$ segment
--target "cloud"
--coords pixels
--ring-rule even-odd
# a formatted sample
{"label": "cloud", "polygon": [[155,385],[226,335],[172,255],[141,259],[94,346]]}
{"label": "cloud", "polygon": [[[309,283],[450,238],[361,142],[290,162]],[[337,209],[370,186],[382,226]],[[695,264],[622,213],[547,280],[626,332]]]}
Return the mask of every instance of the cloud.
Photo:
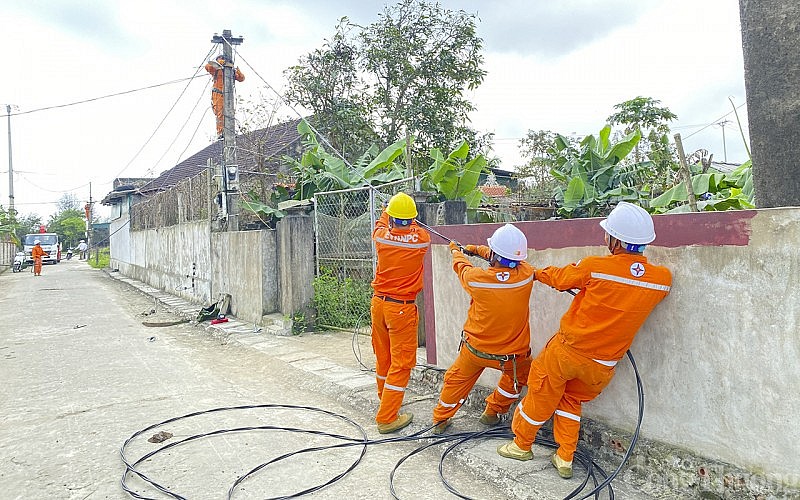
{"label": "cloud", "polygon": [[108,51],[112,51],[127,48],[131,45],[130,39],[124,36],[125,31],[115,12],[115,7],[109,3],[101,0],[79,2],[51,2],[39,1],[19,2],[25,6],[9,5],[4,5],[3,9],[15,10],[19,9],[19,14],[29,17],[71,35],[87,43],[101,43]]}
{"label": "cloud", "polygon": [[655,4],[655,0],[644,0],[633,2],[626,0],[610,0],[603,2],[584,0],[537,1],[513,0],[492,3],[491,7],[487,7],[485,2],[475,0],[467,1],[445,0],[442,4],[452,9],[461,9],[479,16],[478,33],[485,41],[487,51],[529,55],[533,54],[553,58],[564,56],[603,37],[620,28],[631,24]]}

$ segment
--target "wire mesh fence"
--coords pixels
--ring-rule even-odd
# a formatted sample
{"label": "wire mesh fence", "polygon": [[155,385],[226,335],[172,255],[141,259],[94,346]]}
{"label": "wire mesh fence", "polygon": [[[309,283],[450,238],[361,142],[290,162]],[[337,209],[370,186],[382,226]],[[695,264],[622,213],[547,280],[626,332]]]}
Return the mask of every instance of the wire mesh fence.
{"label": "wire mesh fence", "polygon": [[131,230],[135,231],[170,226],[183,222],[209,219],[209,171],[203,171],[198,175],[184,179],[171,188],[157,193],[146,200],[138,203],[131,207]]}
{"label": "wire mesh fence", "polygon": [[369,325],[369,303],[372,292],[370,285],[376,264],[376,257],[371,236],[375,223],[388,199],[397,192],[411,193],[414,188],[414,177],[377,186],[316,193],[314,197],[315,210],[316,254],[315,306],[317,310],[317,322],[324,325],[348,328]]}

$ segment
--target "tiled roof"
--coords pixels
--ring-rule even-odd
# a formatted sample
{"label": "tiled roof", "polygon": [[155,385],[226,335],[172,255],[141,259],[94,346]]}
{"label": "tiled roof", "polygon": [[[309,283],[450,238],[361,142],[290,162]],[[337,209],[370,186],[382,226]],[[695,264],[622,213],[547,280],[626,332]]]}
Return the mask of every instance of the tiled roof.
{"label": "tiled roof", "polygon": [[[300,145],[300,136],[297,129],[300,119],[295,119],[248,133],[237,135],[236,141],[237,147],[237,163],[243,176],[248,171],[271,172],[277,172],[283,155],[299,157]],[[174,166],[138,189],[141,194],[150,194],[173,186],[182,180],[196,175],[206,168],[208,159],[212,158],[217,163],[221,162],[223,147],[223,141],[215,141],[207,147]]]}

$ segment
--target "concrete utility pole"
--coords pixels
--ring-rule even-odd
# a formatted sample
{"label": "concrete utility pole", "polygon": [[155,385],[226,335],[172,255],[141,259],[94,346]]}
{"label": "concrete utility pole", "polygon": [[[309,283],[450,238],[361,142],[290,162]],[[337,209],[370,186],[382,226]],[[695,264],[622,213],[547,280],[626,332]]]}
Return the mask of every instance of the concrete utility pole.
{"label": "concrete utility pole", "polygon": [[752,154],[753,178],[757,207],[762,208],[800,206],[800,176],[797,169],[797,138],[800,133],[800,88],[800,59],[797,54],[800,49],[800,3],[795,0],[739,0],[743,47],[745,83]]}
{"label": "concrete utility pole", "polygon": [[12,157],[11,124],[10,115],[12,106],[8,103],[6,106],[8,122],[8,165],[9,187],[9,213],[13,218],[14,214],[14,197],[13,174],[13,166]]}
{"label": "concrete utility pole", "polygon": [[212,38],[213,43],[222,44],[223,54],[228,62],[224,68],[223,79],[224,84],[223,93],[223,153],[222,166],[224,193],[227,203],[227,231],[238,231],[239,209],[238,199],[239,193],[239,172],[236,158],[234,82],[235,68],[233,61],[233,45],[239,45],[244,42],[242,37],[232,37],[230,30],[223,30],[222,36],[215,34]]}

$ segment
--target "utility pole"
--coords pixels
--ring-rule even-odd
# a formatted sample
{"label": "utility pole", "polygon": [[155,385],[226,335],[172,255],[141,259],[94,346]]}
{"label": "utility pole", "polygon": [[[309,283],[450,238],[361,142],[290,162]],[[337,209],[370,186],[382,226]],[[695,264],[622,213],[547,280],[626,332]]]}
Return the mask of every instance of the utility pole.
{"label": "utility pole", "polygon": [[727,164],[727,150],[726,145],[725,128],[728,123],[732,123],[728,120],[726,119],[716,123],[716,125],[720,126],[722,130],[723,146],[724,156],[724,160]]}
{"label": "utility pole", "polygon": [[8,165],[9,187],[9,213],[12,218],[14,218],[14,196],[13,175],[13,171],[11,131],[11,111],[12,105],[8,104],[6,106],[8,122]]}
{"label": "utility pole", "polygon": [[234,85],[235,67],[233,63],[233,45],[239,45],[244,42],[242,37],[232,37],[230,30],[223,30],[222,37],[216,34],[211,38],[213,43],[222,44],[223,54],[227,62],[223,70],[223,157],[222,162],[223,188],[227,203],[227,231],[238,231],[239,213],[238,195],[239,197],[239,174],[236,156],[236,149]]}

